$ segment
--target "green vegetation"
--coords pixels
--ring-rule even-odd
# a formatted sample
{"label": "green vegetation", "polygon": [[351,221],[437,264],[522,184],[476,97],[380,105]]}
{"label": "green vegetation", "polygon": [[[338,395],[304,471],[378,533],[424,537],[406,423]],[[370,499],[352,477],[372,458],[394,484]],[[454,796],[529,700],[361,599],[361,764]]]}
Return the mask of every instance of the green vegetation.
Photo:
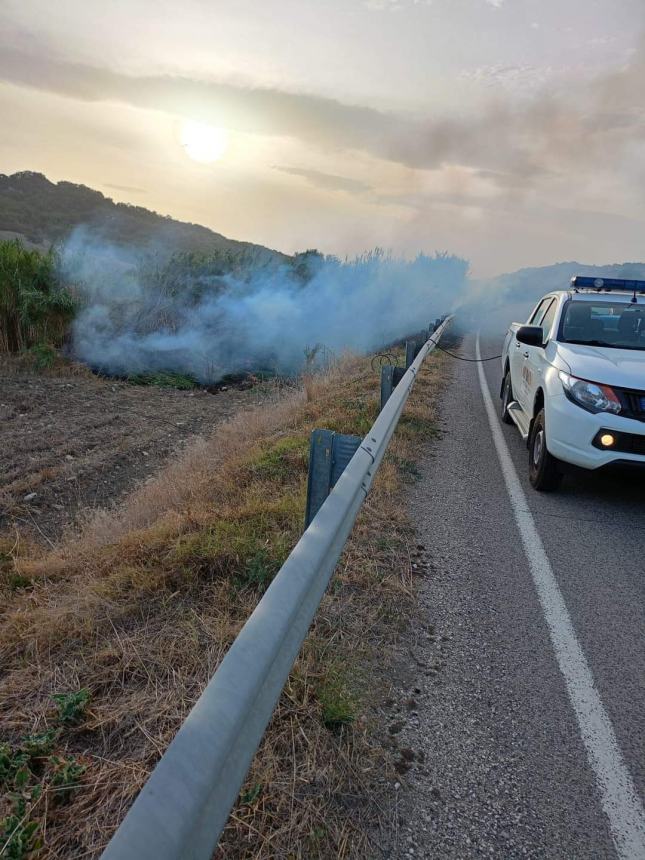
{"label": "green vegetation", "polygon": [[57,756],[51,756],[48,761],[51,768],[51,786],[56,792],[56,798],[57,802],[64,802],[79,786],[79,784],[86,770],[86,766],[80,763],[72,756],[59,757]]}
{"label": "green vegetation", "polygon": [[19,574],[8,573],[6,577],[8,587],[12,591],[31,587],[33,583],[30,579]]}
{"label": "green vegetation", "polygon": [[0,821],[0,845],[2,846],[3,856],[11,860],[22,860],[35,850],[41,847],[41,841],[36,836],[39,825],[39,820],[29,820],[29,812],[41,797],[41,793],[36,785],[27,798],[19,794],[14,796],[10,814]]}
{"label": "green vegetation", "polygon": [[52,696],[59,708],[55,720],[62,725],[51,727],[40,733],[25,736],[16,746],[6,743],[0,744],[0,789],[4,795],[4,805],[8,812],[0,821],[0,856],[15,860],[24,860],[42,847],[42,840],[38,833],[41,821],[36,808],[47,794],[51,794],[50,803],[56,805],[64,804],[80,786],[87,767],[73,756],[52,754],[60,742],[65,724],[78,721],[82,716],[89,697],[89,690],[79,690],[71,693]]}
{"label": "green vegetation", "polygon": [[358,710],[358,704],[355,696],[350,689],[344,673],[337,669],[328,668],[327,672],[318,687],[316,692],[321,709],[321,716],[323,724],[332,731],[338,731],[344,726],[351,724],[356,718]]}
{"label": "green vegetation", "polygon": [[128,382],[135,385],[151,386],[165,388],[172,388],[180,390],[192,390],[199,387],[199,383],[193,376],[182,373],[170,371],[159,371],[161,372],[136,374],[128,376]]}
{"label": "green vegetation", "polygon": [[411,480],[418,480],[421,476],[421,472],[416,462],[413,460],[406,458],[402,458],[396,462],[396,463],[402,475]]}
{"label": "green vegetation", "polygon": [[267,499],[258,510],[252,509],[231,520],[220,520],[207,529],[179,538],[170,559],[180,566],[185,577],[190,571],[203,577],[220,578],[230,577],[234,590],[250,588],[263,592],[269,584],[286,559],[293,545],[294,536],[302,520],[301,497],[288,495],[274,501]]}
{"label": "green vegetation", "polygon": [[56,253],[52,250],[46,253],[26,249],[19,240],[0,242],[0,352],[18,352],[32,349],[37,364],[48,366],[55,356],[54,347],[61,345],[68,327],[76,311],[76,302],[72,295],[60,282]]}
{"label": "green vegetation", "polygon": [[58,355],[57,351],[50,343],[37,343],[28,350],[29,355],[31,358],[35,369],[40,370],[48,369],[54,366]]}
{"label": "green vegetation", "polygon": [[0,538],[0,592],[3,588],[7,588],[10,592],[14,592],[19,589],[31,587],[33,581],[16,570],[16,547],[14,539]]}
{"label": "green vegetation", "polygon": [[238,588],[255,588],[261,593],[266,589],[286,559],[288,552],[285,547],[284,557],[276,559],[266,547],[260,546],[255,553],[246,559],[242,573],[234,578],[233,583]]}
{"label": "green vegetation", "polygon": [[399,431],[409,437],[421,434],[426,435],[436,435],[436,430],[424,419],[414,415],[403,414],[399,422]]}
{"label": "green vegetation", "polygon": [[57,694],[52,697],[57,706],[58,711],[57,718],[61,723],[68,724],[73,724],[77,723],[84,717],[86,708],[89,702],[91,695],[88,689],[84,688],[77,691],[61,694]]}
{"label": "green vegetation", "polygon": [[251,805],[259,798],[262,788],[261,783],[256,783],[247,790],[241,792],[240,797],[240,803],[244,805]]}
{"label": "green vegetation", "polygon": [[34,760],[49,755],[53,750],[54,746],[60,735],[60,729],[50,728],[39,734],[30,735],[23,739],[21,746],[21,754],[25,756],[27,760]]}
{"label": "green vegetation", "polygon": [[303,435],[286,437],[264,446],[260,454],[251,459],[250,466],[256,476],[273,481],[286,479],[299,467],[302,474],[306,472],[308,464],[309,440]]}

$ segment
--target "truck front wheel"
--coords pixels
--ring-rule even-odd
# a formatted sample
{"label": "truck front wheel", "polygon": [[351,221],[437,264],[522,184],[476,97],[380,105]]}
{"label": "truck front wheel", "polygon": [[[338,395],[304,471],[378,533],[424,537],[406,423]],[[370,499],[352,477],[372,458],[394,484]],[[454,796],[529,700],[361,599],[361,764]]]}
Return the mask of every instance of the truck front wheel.
{"label": "truck front wheel", "polygon": [[529,440],[529,480],[534,489],[544,492],[556,490],[560,485],[562,478],[562,473],[559,466],[560,462],[548,452],[546,441],[546,432],[544,408],[535,417]]}

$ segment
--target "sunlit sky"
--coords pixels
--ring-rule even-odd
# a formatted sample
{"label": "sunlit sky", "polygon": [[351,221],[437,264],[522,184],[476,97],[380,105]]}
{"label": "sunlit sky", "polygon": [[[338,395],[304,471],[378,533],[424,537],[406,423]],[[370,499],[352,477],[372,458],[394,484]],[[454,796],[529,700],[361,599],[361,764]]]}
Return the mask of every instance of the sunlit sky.
{"label": "sunlit sky", "polygon": [[490,275],[524,266],[576,259],[591,263],[645,259],[645,1],[641,0],[188,0],[172,3],[167,0],[0,0],[0,173],[37,169],[52,179],[85,183],[112,197],[210,227],[230,237],[257,242],[289,252],[315,246],[326,253],[351,254],[377,245],[405,255],[446,249],[469,258],[475,275]]}

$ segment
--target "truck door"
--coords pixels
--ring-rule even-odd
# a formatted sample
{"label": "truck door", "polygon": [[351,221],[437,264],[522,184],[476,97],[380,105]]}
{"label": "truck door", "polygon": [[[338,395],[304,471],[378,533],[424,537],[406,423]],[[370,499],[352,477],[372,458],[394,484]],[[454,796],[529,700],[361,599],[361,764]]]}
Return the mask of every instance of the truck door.
{"label": "truck door", "polygon": [[[535,348],[521,343],[513,336],[509,349],[509,358],[511,369],[511,377],[513,388],[513,396],[525,412],[530,413],[529,399],[530,395],[528,382],[530,378],[526,365],[530,355],[530,350]],[[553,299],[547,298],[540,302],[528,320],[527,325],[539,325],[547,309],[548,304]]]}
{"label": "truck door", "polygon": [[535,401],[535,394],[543,378],[544,368],[546,363],[544,349],[548,341],[557,310],[557,302],[555,298],[547,300],[545,306],[541,311],[533,325],[540,325],[543,330],[543,343],[541,347],[523,345],[522,351],[524,362],[522,371],[524,382],[523,391],[524,402],[522,406],[527,415],[532,415],[533,406]]}

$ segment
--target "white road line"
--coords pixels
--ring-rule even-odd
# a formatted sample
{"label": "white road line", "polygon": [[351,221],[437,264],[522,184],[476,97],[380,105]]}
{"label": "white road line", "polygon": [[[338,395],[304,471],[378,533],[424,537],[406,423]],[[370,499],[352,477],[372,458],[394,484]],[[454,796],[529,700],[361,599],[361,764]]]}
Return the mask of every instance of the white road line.
{"label": "white road line", "polygon": [[[499,424],[482,364],[478,363],[480,385],[489,422],[507,489],[539,599],[548,627],[558,665],[565,681],[567,691],[576,715],[582,739],[600,791],[602,806],[608,818],[618,857],[625,860],[643,860],[645,856],[645,812],[617,741],[613,727],[596,688],[591,670],[579,643],[569,614],[531,513]],[[476,344],[476,357],[481,360],[479,335]]]}

